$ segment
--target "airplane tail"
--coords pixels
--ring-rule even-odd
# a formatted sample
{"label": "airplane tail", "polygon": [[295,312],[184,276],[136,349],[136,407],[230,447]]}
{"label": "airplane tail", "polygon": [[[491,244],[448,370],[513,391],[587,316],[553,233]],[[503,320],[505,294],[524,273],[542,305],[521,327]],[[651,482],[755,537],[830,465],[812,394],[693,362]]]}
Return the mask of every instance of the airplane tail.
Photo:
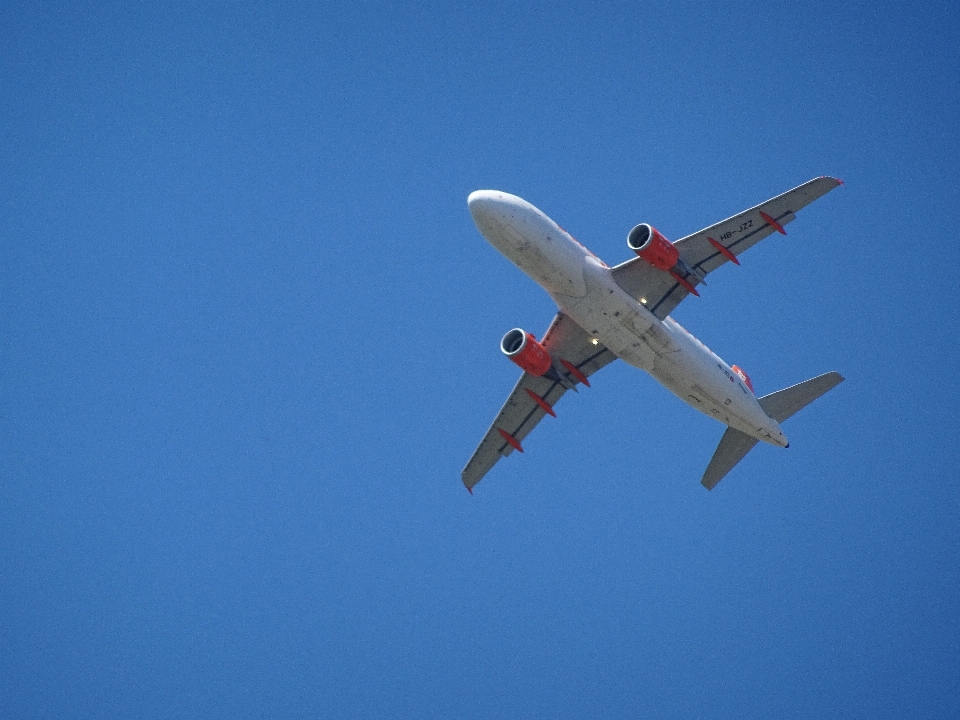
{"label": "airplane tail", "polygon": [[[768,415],[779,423],[784,421],[843,381],[843,377],[837,371],[827,373],[757,399],[759,404]],[[759,440],[728,426],[704,474],[701,482],[707,489],[711,489],[757,444]]]}

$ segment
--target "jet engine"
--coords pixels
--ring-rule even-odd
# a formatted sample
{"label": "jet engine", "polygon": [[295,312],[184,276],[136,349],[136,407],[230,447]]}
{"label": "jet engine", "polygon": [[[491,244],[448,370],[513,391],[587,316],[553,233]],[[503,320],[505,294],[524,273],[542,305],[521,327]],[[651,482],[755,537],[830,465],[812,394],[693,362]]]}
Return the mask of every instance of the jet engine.
{"label": "jet engine", "polygon": [[552,366],[552,358],[544,346],[531,334],[517,327],[505,334],[500,343],[502,352],[512,361],[526,372],[539,377],[545,375]]}
{"label": "jet engine", "polygon": [[627,238],[628,247],[635,252],[638,256],[657,269],[668,272],[672,277],[690,293],[699,296],[698,292],[691,281],[705,283],[704,273],[698,270],[694,272],[681,257],[678,248],[654,228],[648,224],[642,223],[633,228]]}
{"label": "jet engine", "polygon": [[632,229],[627,238],[628,247],[644,260],[658,269],[668,271],[674,268],[679,258],[679,252],[673,244],[654,228],[648,224],[644,223],[638,225]]}

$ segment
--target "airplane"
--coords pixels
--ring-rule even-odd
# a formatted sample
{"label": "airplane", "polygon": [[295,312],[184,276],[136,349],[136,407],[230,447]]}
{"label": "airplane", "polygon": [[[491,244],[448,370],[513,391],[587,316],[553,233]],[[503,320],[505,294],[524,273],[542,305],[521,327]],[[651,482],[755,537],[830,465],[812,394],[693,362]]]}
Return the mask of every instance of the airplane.
{"label": "airplane", "polygon": [[577,385],[591,386],[588,377],[618,358],[645,371],[685,403],[728,426],[700,482],[710,491],[760,441],[783,448],[790,445],[779,424],[845,380],[838,372],[829,372],[758,399],[748,374],[736,365],[728,365],[669,315],[687,295],[699,296],[707,274],[729,262],[740,266],[739,255],[774,232],[786,235],[784,226],[793,221],[796,212],[843,183],[835,178],[822,176],[673,243],[646,222],[635,226],[627,236],[627,246],[638,256],[611,268],[540,210],[518,196],[495,190],[478,190],[468,195],[468,208],[481,235],[549,294],[559,310],[542,339],[518,327],[502,337],[499,349],[524,372],[462,473],[462,480],[469,492],[501,458],[523,450],[521,442],[546,415],[557,416],[554,407],[567,390],[577,391]]}

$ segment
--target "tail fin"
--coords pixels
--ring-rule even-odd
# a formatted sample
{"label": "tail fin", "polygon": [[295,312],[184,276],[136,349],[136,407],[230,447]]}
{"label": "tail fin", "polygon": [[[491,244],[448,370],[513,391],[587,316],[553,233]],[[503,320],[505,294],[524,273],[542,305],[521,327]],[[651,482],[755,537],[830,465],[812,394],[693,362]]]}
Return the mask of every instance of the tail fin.
{"label": "tail fin", "polygon": [[[762,397],[757,400],[768,415],[779,423],[784,421],[843,381],[843,377],[838,372],[830,372],[798,384]],[[721,440],[704,474],[701,482],[708,489],[712,489],[757,444],[758,440],[732,427],[728,427]]]}

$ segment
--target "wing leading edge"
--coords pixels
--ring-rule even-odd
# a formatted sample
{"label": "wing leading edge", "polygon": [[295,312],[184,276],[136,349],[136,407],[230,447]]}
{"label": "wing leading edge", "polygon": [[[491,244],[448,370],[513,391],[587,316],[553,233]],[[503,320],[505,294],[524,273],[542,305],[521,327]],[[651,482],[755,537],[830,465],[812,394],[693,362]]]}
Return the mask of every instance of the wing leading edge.
{"label": "wing leading edge", "polygon": [[[559,381],[535,376],[525,372],[520,378],[472,457],[462,472],[462,481],[470,491],[496,463],[502,457],[511,454],[515,449],[508,437],[519,445],[548,412],[531,394],[537,395],[551,409],[567,390]],[[614,360],[616,356],[601,344],[594,344],[593,339],[571,319],[561,312],[556,315],[545,335],[542,342],[555,360],[565,360],[575,367],[584,377],[588,377]],[[571,384],[576,382],[575,378],[568,376]]]}

